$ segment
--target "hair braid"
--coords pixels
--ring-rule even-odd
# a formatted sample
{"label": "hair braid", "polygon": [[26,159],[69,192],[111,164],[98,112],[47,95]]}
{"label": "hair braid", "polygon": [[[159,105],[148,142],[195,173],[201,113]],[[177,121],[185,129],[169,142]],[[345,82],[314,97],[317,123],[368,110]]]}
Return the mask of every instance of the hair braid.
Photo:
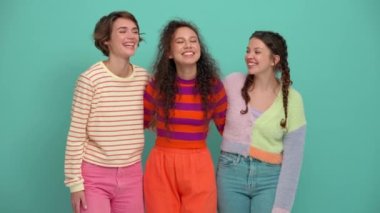
{"label": "hair braid", "polygon": [[281,127],[286,129],[288,114],[288,102],[289,88],[292,83],[290,76],[290,69],[289,67],[287,57],[288,59],[287,45],[285,40],[282,36],[277,33],[274,33],[274,35],[277,39],[279,44],[278,47],[278,53],[280,57],[280,62],[277,67],[277,69],[281,71],[282,94],[283,96],[283,105],[285,117],[286,118],[282,119],[280,123]]}
{"label": "hair braid", "polygon": [[245,102],[245,109],[240,111],[241,114],[246,114],[248,111],[248,104],[250,100],[250,95],[249,97],[248,90],[251,88],[253,88],[254,82],[254,75],[247,75],[246,79],[245,80],[243,88],[241,90],[241,94]]}
{"label": "hair braid", "polygon": [[[283,106],[285,118],[281,119],[280,124],[282,128],[286,129],[287,124],[288,112],[288,104],[289,88],[292,83],[290,76],[290,70],[287,57],[288,57],[287,46],[285,39],[279,34],[274,32],[268,31],[256,31],[251,35],[250,39],[255,38],[259,39],[264,42],[271,51],[273,55],[278,55],[280,58],[280,62],[274,67],[275,71],[281,72],[281,81],[282,89],[281,87],[283,98]],[[254,83],[248,84],[248,76],[242,90],[242,96],[246,102],[246,106],[250,99],[247,93],[247,88],[244,87],[252,85]],[[247,107],[246,110],[247,112]],[[252,80],[253,81],[253,77]]]}

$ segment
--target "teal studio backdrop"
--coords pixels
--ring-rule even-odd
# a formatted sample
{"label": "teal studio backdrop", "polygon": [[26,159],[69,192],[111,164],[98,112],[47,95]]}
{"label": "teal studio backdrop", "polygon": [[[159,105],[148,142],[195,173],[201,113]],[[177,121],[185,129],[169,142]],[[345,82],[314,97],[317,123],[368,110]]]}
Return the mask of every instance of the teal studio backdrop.
{"label": "teal studio backdrop", "polygon": [[[289,58],[294,86],[303,94],[308,124],[304,161],[297,195],[292,213],[374,213],[380,210],[380,154],[379,117],[380,99],[379,91],[380,25],[380,0],[323,0],[315,1],[293,0],[242,0],[238,1],[194,0],[190,1],[172,0],[149,1],[143,0],[60,0],[1,0],[0,5],[0,126],[0,213],[48,213],[66,213],[71,211],[68,189],[64,187],[63,165],[65,144],[69,125],[72,95],[77,77],[91,65],[105,57],[92,44],[91,34],[97,19],[113,10],[128,10],[136,15],[145,38],[132,62],[150,69],[155,54],[160,29],[168,19],[179,17],[192,21],[198,25],[211,53],[219,63],[223,76],[235,71],[245,71],[244,56],[248,38],[254,30],[271,30],[279,32],[288,40]],[[213,127],[209,135],[209,145],[216,165],[221,138]],[[143,157],[144,163],[153,143],[153,136],[147,132],[146,148]]]}

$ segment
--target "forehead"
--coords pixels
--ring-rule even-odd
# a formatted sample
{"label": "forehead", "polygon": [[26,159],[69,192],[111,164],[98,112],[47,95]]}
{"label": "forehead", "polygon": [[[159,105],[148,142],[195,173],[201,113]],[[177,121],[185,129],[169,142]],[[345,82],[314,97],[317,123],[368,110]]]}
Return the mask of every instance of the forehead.
{"label": "forehead", "polygon": [[191,28],[187,27],[181,27],[179,28],[175,31],[175,32],[173,36],[174,40],[175,38],[184,37],[198,37],[197,35]]}
{"label": "forehead", "polygon": [[248,47],[255,48],[267,48],[266,44],[261,40],[257,38],[253,37],[255,38],[251,38],[248,44]]}
{"label": "forehead", "polygon": [[113,26],[113,28],[116,29],[122,27],[133,28],[137,28],[137,26],[135,22],[129,19],[125,18],[118,18],[114,21]]}

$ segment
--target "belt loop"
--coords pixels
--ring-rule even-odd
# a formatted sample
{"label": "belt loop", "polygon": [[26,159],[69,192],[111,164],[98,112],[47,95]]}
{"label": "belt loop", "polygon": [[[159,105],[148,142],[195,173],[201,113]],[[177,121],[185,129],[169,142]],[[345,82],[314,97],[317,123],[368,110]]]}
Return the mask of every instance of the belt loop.
{"label": "belt loop", "polygon": [[240,162],[242,159],[242,155],[238,154],[237,153],[236,163],[240,163]]}

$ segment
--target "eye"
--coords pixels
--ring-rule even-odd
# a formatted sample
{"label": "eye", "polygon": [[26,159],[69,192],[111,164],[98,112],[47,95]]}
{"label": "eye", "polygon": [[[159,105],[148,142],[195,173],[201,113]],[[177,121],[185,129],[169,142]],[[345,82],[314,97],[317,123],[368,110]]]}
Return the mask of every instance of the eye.
{"label": "eye", "polygon": [[185,42],[184,41],[183,39],[177,39],[176,42],[177,44],[181,44]]}
{"label": "eye", "polygon": [[196,39],[191,39],[190,42],[193,43],[197,43],[199,41]]}
{"label": "eye", "polygon": [[137,34],[139,33],[138,29],[132,29],[132,33]]}

